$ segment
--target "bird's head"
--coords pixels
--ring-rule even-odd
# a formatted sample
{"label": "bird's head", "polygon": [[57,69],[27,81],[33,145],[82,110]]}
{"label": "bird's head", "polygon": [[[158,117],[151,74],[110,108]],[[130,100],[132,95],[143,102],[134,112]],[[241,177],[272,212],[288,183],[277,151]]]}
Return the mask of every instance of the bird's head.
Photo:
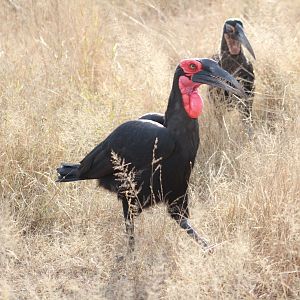
{"label": "bird's head", "polygon": [[243,24],[241,20],[237,19],[228,19],[225,23],[223,29],[223,37],[225,40],[230,54],[232,55],[236,55],[240,54],[241,50],[241,45],[242,45],[247,49],[254,59],[255,59],[255,55],[251,45],[244,32]]}
{"label": "bird's head", "polygon": [[181,61],[177,68],[176,73],[178,76],[178,83],[180,91],[182,95],[183,105],[190,118],[197,118],[201,114],[203,106],[203,101],[197,90],[201,84],[206,84],[214,87],[218,87],[242,97],[245,95],[243,88],[233,76],[223,69],[212,59],[200,58],[195,58],[193,59],[185,59]]}

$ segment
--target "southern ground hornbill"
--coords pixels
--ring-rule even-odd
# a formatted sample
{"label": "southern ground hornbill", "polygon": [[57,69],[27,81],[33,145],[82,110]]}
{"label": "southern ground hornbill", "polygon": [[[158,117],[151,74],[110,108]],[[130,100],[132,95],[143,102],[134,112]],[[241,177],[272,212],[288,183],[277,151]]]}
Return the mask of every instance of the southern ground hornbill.
{"label": "southern ground hornbill", "polygon": [[[222,33],[221,48],[220,53],[213,56],[212,58],[224,69],[235,77],[243,87],[245,92],[245,97],[241,98],[238,98],[230,92],[219,88],[210,86],[208,90],[208,95],[214,104],[215,108],[215,114],[221,128],[223,124],[223,115],[225,111],[230,110],[237,107],[240,112],[245,123],[251,124],[252,120],[251,118],[254,89],[254,80],[255,78],[252,64],[246,57],[243,52],[242,45],[249,51],[251,55],[255,58],[254,52],[244,32],[242,20],[237,19],[229,19],[225,22]],[[159,113],[149,113],[140,117],[140,119],[146,119],[155,121],[164,124],[164,115]]]}
{"label": "southern ground hornbill", "polygon": [[[62,164],[57,170],[59,174],[58,182],[63,182],[93,179],[98,179],[100,186],[117,193],[118,198],[122,201],[125,221],[126,231],[129,236],[129,246],[132,251],[134,247],[134,230],[133,217],[142,210],[158,202],[164,202],[167,206],[168,211],[172,218],[192,237],[207,250],[209,245],[206,240],[198,235],[189,223],[188,196],[187,190],[191,172],[195,159],[199,143],[199,128],[197,117],[201,114],[203,104],[202,99],[197,90],[201,84],[208,84],[241,95],[243,94],[243,89],[233,76],[219,67],[215,61],[208,59],[187,59],[180,62],[176,69],[163,125],[153,120],[147,120],[141,119],[127,122],[119,126],[103,141],[97,146],[78,164]],[[124,165],[115,165],[116,156],[123,159]],[[122,179],[120,175],[124,171],[124,167],[129,175]]]}
{"label": "southern ground hornbill", "polygon": [[242,45],[248,50],[255,60],[255,54],[244,32],[242,20],[237,19],[227,19],[223,28],[220,53],[213,56],[213,59],[217,61],[220,66],[234,76],[244,88],[246,97],[240,99],[231,93],[218,88],[209,87],[208,92],[209,98],[213,101],[215,108],[215,114],[221,127],[223,124],[223,118],[224,112],[232,109],[236,107],[241,114],[243,120],[246,124],[251,125],[252,119],[251,119],[254,88],[254,76],[253,65],[246,57],[243,52]]}

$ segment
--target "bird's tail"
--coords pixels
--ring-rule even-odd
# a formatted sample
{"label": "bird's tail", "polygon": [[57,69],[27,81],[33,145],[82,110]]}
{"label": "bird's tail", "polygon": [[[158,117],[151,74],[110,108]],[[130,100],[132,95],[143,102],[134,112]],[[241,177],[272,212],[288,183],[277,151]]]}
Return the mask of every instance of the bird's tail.
{"label": "bird's tail", "polygon": [[62,163],[60,167],[58,169],[57,167],[58,177],[57,182],[66,182],[82,180],[79,177],[79,170],[80,164],[74,164],[66,163]]}

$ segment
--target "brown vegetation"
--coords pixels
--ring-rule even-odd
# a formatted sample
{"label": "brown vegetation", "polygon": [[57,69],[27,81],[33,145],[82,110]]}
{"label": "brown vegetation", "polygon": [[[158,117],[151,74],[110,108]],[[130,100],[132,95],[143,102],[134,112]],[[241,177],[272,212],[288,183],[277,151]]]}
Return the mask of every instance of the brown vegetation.
{"label": "brown vegetation", "polygon": [[[0,258],[0,299],[182,299],[277,299],[296,298],[300,296],[300,189],[299,143],[300,5],[299,1],[228,1],[197,0],[103,1],[99,0],[49,1],[2,0],[0,14]],[[192,222],[199,231],[217,244],[215,254],[205,257],[200,248],[168,217],[164,207],[156,207],[143,213],[136,221],[136,249],[134,257],[123,258],[127,252],[121,205],[113,195],[96,187],[96,182],[82,182],[74,184],[55,184],[55,169],[61,161],[77,162],[120,123],[151,111],[164,112],[176,63],[182,58],[211,56],[218,48],[224,19],[232,16],[242,18],[258,60],[254,63],[257,79],[256,96],[254,101],[255,137],[250,142],[236,112],[226,114],[226,128],[219,129],[210,104],[206,100],[204,113],[200,118],[202,144],[190,185]],[[207,88],[201,87],[203,99]]]}

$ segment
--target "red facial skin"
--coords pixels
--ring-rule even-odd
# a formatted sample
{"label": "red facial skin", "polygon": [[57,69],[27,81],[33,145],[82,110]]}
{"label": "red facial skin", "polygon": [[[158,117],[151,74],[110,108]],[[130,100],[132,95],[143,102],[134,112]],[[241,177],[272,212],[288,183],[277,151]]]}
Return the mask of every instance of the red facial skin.
{"label": "red facial skin", "polygon": [[179,87],[182,95],[183,103],[185,110],[189,117],[194,119],[198,117],[202,112],[203,106],[203,101],[201,97],[198,93],[197,89],[200,85],[200,83],[195,83],[190,79],[192,75],[201,71],[202,70],[202,66],[200,62],[196,60],[192,60],[183,60],[180,62],[180,66],[183,70],[186,76],[179,76]]}
{"label": "red facial skin", "polygon": [[231,38],[228,34],[224,33],[225,38],[229,51],[231,55],[236,55],[240,54],[241,50],[241,44],[240,42],[236,40]]}
{"label": "red facial skin", "polygon": [[228,28],[229,32],[224,34],[225,39],[230,53],[232,55],[238,55],[241,51],[241,43],[237,40],[233,38],[234,35],[236,31],[236,29],[235,27],[228,24],[225,26]]}

